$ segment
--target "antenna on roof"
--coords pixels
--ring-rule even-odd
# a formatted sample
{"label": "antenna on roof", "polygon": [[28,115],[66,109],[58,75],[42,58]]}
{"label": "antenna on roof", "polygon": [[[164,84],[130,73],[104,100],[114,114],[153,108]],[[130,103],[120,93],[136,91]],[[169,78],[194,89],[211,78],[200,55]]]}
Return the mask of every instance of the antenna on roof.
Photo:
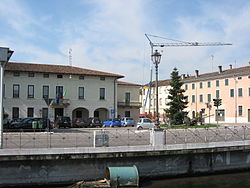
{"label": "antenna on roof", "polygon": [[212,65],[212,73],[213,71],[213,67],[214,59],[214,55],[211,55],[212,63],[211,61]]}
{"label": "antenna on roof", "polygon": [[72,66],[72,49],[70,47],[69,52],[69,65]]}

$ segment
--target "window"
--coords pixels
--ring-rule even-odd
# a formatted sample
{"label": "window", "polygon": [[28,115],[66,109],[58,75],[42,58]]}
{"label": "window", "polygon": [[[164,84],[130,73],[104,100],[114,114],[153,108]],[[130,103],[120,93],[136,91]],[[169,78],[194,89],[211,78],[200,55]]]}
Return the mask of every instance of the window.
{"label": "window", "polygon": [[216,80],[216,87],[219,87],[219,80]]}
{"label": "window", "polygon": [[207,83],[207,87],[210,88],[211,88],[211,82],[209,80]]}
{"label": "window", "polygon": [[56,86],[56,95],[59,99],[63,98],[63,86]]}
{"label": "window", "polygon": [[48,108],[42,108],[42,118],[48,118]]}
{"label": "window", "polygon": [[34,108],[27,108],[27,117],[34,117]]}
{"label": "window", "polygon": [[207,102],[211,102],[211,94],[207,94]]}
{"label": "window", "polygon": [[220,91],[218,90],[216,90],[216,98],[220,98]]}
{"label": "window", "polygon": [[18,84],[14,84],[13,87],[13,98],[19,98],[20,86]]}
{"label": "window", "polygon": [[34,85],[28,85],[28,93],[27,97],[30,98],[34,98]]}
{"label": "window", "polygon": [[43,97],[44,99],[48,99],[49,97],[49,86],[43,86]]}
{"label": "window", "polygon": [[225,86],[228,86],[229,84],[229,80],[227,79],[225,79]]}
{"label": "window", "polygon": [[192,89],[195,89],[195,84],[193,82],[192,87]]}
{"label": "window", "polygon": [[34,77],[34,72],[28,72],[28,77]]}
{"label": "window", "polygon": [[125,95],[125,103],[130,103],[130,92],[126,92]]}
{"label": "window", "polygon": [[19,108],[17,107],[13,107],[12,110],[12,119],[16,119],[19,118]]}
{"label": "window", "polygon": [[102,76],[101,75],[100,80],[104,81],[106,79],[104,78],[106,77]]}
{"label": "window", "polygon": [[100,100],[104,100],[105,98],[105,88],[100,88]]}
{"label": "window", "polygon": [[238,106],[238,115],[241,116],[243,115],[243,107],[242,106]]}
{"label": "window", "polygon": [[234,97],[234,89],[230,89],[230,97]]}
{"label": "window", "polygon": [[49,74],[48,73],[44,73],[43,76],[45,78],[49,78]]}
{"label": "window", "polygon": [[84,99],[84,87],[79,87],[79,95],[78,93],[79,99]]}
{"label": "window", "polygon": [[203,82],[200,82],[200,88],[203,88]]}
{"label": "window", "polygon": [[125,117],[130,117],[130,111],[125,111]]}
{"label": "window", "polygon": [[58,76],[57,74],[57,78],[63,78],[63,75],[59,74]]}
{"label": "window", "polygon": [[202,93],[199,97],[199,101],[202,102],[203,102],[203,97]]}
{"label": "window", "polygon": [[242,80],[242,77],[238,77],[238,80]]}
{"label": "window", "polygon": [[185,90],[188,90],[188,84],[185,84]]}
{"label": "window", "polygon": [[243,92],[242,88],[238,88],[238,96],[241,97],[243,96]]}
{"label": "window", "polygon": [[192,103],[195,103],[195,95],[192,95]]}
{"label": "window", "polygon": [[13,75],[15,77],[19,77],[20,76],[20,72],[14,72]]}
{"label": "window", "polygon": [[160,98],[159,101],[159,105],[162,106],[162,98]]}
{"label": "window", "polygon": [[79,78],[80,80],[84,80],[84,75],[80,75]]}
{"label": "window", "polygon": [[187,104],[188,102],[188,96],[185,96],[184,102],[185,101]]}

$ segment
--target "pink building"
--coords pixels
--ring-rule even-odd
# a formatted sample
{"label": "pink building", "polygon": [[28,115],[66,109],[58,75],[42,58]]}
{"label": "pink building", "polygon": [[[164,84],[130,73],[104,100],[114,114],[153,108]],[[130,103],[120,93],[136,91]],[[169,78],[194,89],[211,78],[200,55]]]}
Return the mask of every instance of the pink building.
{"label": "pink building", "polygon": [[[184,84],[183,86],[186,91],[185,93],[188,97],[188,106],[187,110],[189,113],[189,117],[194,117],[200,113],[204,119],[206,123],[219,121],[219,123],[243,123],[250,122],[250,66],[247,66],[238,68],[234,68],[230,65],[229,69],[223,70],[221,65],[217,72],[208,73],[204,74],[199,74],[198,70],[194,71],[196,72],[195,76],[183,76],[183,80]],[[213,99],[217,98],[223,99],[219,107],[217,112],[217,107],[215,107]]]}

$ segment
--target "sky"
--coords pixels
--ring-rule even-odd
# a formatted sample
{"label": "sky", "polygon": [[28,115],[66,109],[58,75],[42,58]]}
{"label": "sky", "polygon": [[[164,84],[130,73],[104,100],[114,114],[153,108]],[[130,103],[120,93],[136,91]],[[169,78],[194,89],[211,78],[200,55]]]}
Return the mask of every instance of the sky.
{"label": "sky", "polygon": [[149,37],[151,41],[163,43],[174,42],[162,38],[174,39],[179,41],[196,42],[215,42],[232,43],[232,46],[176,47],[166,47],[158,49],[163,56],[159,65],[159,80],[169,79],[172,71],[176,66],[180,74],[187,74],[194,75],[196,69],[203,73],[218,71],[218,66],[222,65],[223,69],[228,69],[231,63],[234,67],[248,66],[250,59],[250,1],[244,0],[118,0],[0,0],[0,47],[8,47],[15,52],[9,61],[16,62],[67,65],[120,74],[125,76],[121,81],[144,84],[150,81],[150,68],[154,66],[151,61],[151,48],[145,34],[156,35],[164,38]]}

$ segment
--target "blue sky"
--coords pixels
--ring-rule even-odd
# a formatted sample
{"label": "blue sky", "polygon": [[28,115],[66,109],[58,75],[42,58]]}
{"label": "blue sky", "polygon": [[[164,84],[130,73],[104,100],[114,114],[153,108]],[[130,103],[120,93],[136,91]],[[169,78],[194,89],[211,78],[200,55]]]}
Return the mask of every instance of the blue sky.
{"label": "blue sky", "polygon": [[[72,49],[72,64],[79,67],[121,74],[125,76],[124,81],[139,83],[145,83],[149,81],[150,63],[150,47],[144,33],[185,41],[212,42],[231,42],[233,46],[195,47],[161,48],[162,60],[159,66],[159,79],[168,79],[173,68],[177,67],[180,73],[194,75],[194,70],[198,69],[202,73],[217,71],[218,65],[222,65],[224,69],[228,69],[230,64],[237,67],[249,65],[250,57],[250,1],[243,0],[118,0],[0,0],[0,46],[8,47],[15,51],[10,61],[24,62],[69,65],[69,49]],[[153,42],[170,42],[165,40],[152,38]]]}

